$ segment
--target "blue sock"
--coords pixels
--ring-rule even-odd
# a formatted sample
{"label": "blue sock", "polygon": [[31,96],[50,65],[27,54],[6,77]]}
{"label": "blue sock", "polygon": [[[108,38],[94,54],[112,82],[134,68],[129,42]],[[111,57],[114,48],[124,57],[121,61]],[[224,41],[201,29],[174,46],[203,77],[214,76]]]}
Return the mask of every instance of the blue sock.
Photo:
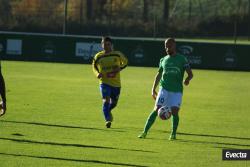
{"label": "blue sock", "polygon": [[104,116],[106,121],[110,121],[110,104],[106,102],[104,103],[103,104],[103,110]]}

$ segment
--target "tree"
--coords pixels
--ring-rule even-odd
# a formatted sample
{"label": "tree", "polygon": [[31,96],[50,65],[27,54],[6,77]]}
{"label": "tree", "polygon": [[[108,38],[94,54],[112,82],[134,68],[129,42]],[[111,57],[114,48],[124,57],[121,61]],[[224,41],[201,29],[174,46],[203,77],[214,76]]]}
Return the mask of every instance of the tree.
{"label": "tree", "polygon": [[169,16],[169,0],[164,0],[163,11],[163,20],[166,21],[168,20]]}
{"label": "tree", "polygon": [[143,0],[143,18],[144,22],[147,22],[148,20],[148,0]]}
{"label": "tree", "polygon": [[86,15],[88,20],[91,20],[92,19],[93,11],[93,4],[92,0],[87,0],[86,3],[87,8],[86,12],[87,10]]}
{"label": "tree", "polygon": [[6,24],[11,15],[11,6],[9,0],[0,0],[0,5],[1,3],[0,8],[0,17],[1,15],[0,20],[0,25],[2,21],[3,24]]}

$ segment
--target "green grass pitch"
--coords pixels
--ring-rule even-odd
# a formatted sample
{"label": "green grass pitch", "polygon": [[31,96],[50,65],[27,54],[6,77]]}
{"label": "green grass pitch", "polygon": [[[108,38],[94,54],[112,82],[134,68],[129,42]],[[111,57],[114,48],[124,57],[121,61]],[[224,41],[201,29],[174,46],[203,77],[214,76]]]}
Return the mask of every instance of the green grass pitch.
{"label": "green grass pitch", "polygon": [[154,102],[151,96],[151,87],[158,68],[129,67],[122,72],[122,89],[119,104],[113,112],[114,122],[111,129],[105,129],[101,106],[101,99],[98,81],[94,76],[90,65],[24,62],[2,61],[2,69],[7,88],[8,108],[6,115],[0,118],[0,167],[35,167],[56,166],[60,167],[97,166],[114,166],[162,167],[166,166],[185,167],[191,166],[204,167],[245,167],[250,166],[250,161],[222,161],[222,149],[250,149],[250,92],[250,72],[235,72],[204,70],[193,70],[194,77],[189,86],[185,87],[182,107],[180,113],[180,122],[176,141],[168,141],[171,121],[164,121],[157,119],[146,139],[137,139],[138,134],[142,131],[147,117],[153,108]]}

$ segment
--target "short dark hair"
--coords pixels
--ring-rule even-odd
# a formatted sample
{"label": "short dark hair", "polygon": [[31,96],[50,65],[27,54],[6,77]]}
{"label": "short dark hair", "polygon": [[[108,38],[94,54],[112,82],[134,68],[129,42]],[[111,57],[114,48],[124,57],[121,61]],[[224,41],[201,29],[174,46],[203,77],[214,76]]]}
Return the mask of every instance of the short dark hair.
{"label": "short dark hair", "polygon": [[170,37],[166,39],[165,42],[169,41],[175,43],[175,39],[172,37]]}
{"label": "short dark hair", "polygon": [[102,39],[102,41],[107,41],[111,43],[112,43],[112,41],[111,37],[107,36],[103,36]]}

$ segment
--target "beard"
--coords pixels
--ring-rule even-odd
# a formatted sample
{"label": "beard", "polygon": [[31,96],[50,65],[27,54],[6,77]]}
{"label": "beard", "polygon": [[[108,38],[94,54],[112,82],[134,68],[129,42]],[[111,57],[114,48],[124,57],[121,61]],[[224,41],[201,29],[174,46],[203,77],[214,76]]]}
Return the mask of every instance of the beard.
{"label": "beard", "polygon": [[174,53],[172,51],[168,50],[167,53],[168,55],[172,55]]}

